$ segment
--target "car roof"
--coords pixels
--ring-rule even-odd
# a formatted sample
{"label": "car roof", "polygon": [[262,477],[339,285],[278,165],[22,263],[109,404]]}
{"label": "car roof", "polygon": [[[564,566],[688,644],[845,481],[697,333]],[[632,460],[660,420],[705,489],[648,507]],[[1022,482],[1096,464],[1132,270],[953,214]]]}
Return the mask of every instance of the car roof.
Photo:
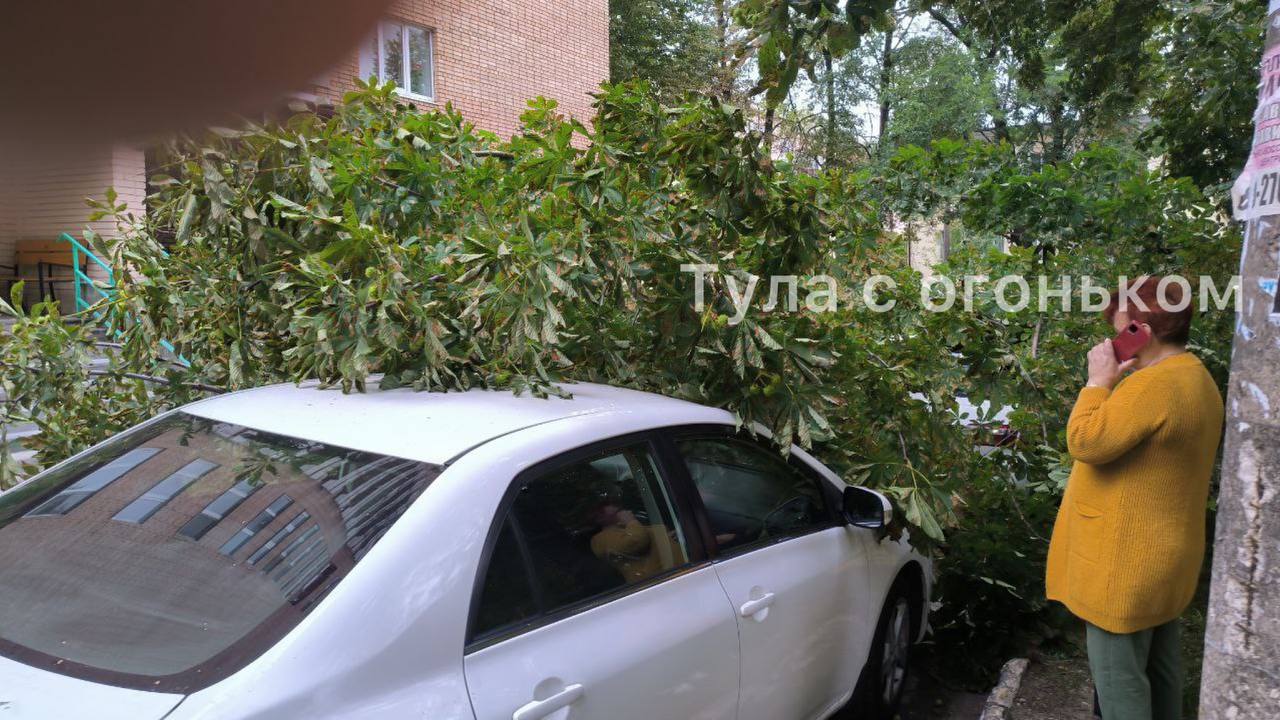
{"label": "car roof", "polygon": [[373,382],[365,393],[346,393],[314,383],[274,385],[222,395],[186,406],[181,410],[205,418],[342,447],[442,465],[489,440],[537,425],[578,416],[622,412],[652,417],[651,427],[691,423],[732,423],[732,416],[727,412],[655,394],[591,383],[567,383],[558,385],[572,397],[536,398],[527,393],[517,395],[509,390],[474,389],[462,392],[423,392],[405,388],[382,390]]}

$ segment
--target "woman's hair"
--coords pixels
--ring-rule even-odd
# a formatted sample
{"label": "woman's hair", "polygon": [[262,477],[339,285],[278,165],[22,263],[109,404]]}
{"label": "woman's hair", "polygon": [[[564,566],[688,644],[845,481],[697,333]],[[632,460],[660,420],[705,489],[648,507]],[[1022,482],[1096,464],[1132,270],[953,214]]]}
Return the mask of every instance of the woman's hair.
{"label": "woman's hair", "polygon": [[[1132,293],[1124,308],[1132,322],[1149,324],[1156,338],[1163,342],[1173,344],[1187,344],[1194,312],[1192,298],[1188,297],[1185,282],[1166,282],[1163,294],[1159,291],[1162,276],[1145,276],[1128,283]],[[1103,313],[1108,322],[1112,321],[1122,302],[1123,287],[1120,292],[1114,293]],[[1143,311],[1141,306],[1131,299],[1137,297],[1148,310]]]}

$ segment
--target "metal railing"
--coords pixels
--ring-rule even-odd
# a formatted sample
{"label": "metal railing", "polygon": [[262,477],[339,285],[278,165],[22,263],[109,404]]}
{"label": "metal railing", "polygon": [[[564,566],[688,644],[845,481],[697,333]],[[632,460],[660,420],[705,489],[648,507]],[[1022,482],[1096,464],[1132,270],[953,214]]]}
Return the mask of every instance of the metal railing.
{"label": "metal railing", "polygon": [[[72,250],[72,265],[75,307],[77,312],[85,311],[103,300],[111,300],[113,296],[114,280],[114,270],[89,249],[68,233],[62,233],[60,239],[70,243]],[[82,263],[81,256],[99,266],[106,274],[106,284],[101,286],[81,268],[88,263]],[[86,289],[93,291],[98,297],[91,302],[87,296]]]}
{"label": "metal railing", "polygon": [[[72,250],[72,265],[74,296],[76,312],[82,312],[92,308],[104,300],[110,302],[114,297],[115,278],[113,268],[69,233],[61,233],[60,239],[69,243]],[[82,263],[81,256],[95,264],[107,274],[105,283],[94,279],[81,268],[88,263]],[[171,342],[161,339],[160,346],[174,356],[180,364],[190,367],[190,362],[178,354]],[[99,313],[96,317],[101,320],[105,313]]]}

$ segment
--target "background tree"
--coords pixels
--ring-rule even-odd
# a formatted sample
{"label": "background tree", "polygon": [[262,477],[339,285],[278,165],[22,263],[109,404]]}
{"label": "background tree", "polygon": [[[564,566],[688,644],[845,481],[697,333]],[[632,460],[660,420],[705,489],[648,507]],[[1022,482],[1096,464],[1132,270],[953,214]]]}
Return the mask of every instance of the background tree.
{"label": "background tree", "polygon": [[992,78],[984,72],[964,46],[939,35],[923,35],[907,39],[893,54],[893,75],[882,100],[891,111],[880,115],[892,117],[881,132],[881,143],[886,149],[909,145],[926,145],[938,139],[970,139],[987,127],[988,112],[995,101]]}
{"label": "background tree", "polygon": [[[1226,183],[1246,152],[1252,93],[1249,58],[1262,42],[1258,24],[1264,5],[1246,0],[1215,0],[1203,4],[1168,0],[1092,0],[1083,3],[950,0],[855,3],[782,0],[714,2],[712,17],[723,18],[739,40],[720,67],[740,80],[747,75],[760,102],[761,123],[769,130],[776,124],[778,111],[790,102],[790,123],[819,107],[827,120],[817,128],[831,149],[811,154],[824,162],[865,162],[862,151],[878,127],[890,125],[894,99],[880,91],[870,100],[864,88],[853,102],[842,107],[841,76],[856,73],[864,87],[890,89],[896,49],[917,34],[945,32],[968,51],[966,86],[981,83],[987,104],[980,125],[970,130],[987,138],[1012,142],[1027,163],[1057,163],[1094,142],[1116,142],[1130,147],[1140,138],[1145,153],[1166,159],[1171,176],[1187,176],[1208,187]],[[844,143],[845,159],[837,158],[843,115],[862,115],[861,105],[875,102],[879,118],[855,124],[861,143]],[[957,56],[951,52],[922,71],[961,79],[951,68]],[[856,71],[840,60],[853,48],[860,57]],[[814,145],[791,131],[788,148]],[[927,124],[950,117],[942,111]]]}
{"label": "background tree", "polygon": [[742,27],[746,29],[750,45],[756,48],[757,81],[750,94],[761,96],[764,109],[764,137],[766,146],[771,148],[776,110],[787,97],[803,71],[813,77],[817,64],[827,56],[840,57],[859,46],[865,36],[874,28],[887,26],[891,21],[888,11],[893,7],[893,0],[741,0],[735,9],[735,16]]}
{"label": "background tree", "polygon": [[723,50],[718,28],[711,23],[710,14],[714,9],[704,0],[610,0],[610,17],[611,77],[614,82],[637,79],[648,81],[664,101],[675,102],[688,92],[712,92],[724,70],[721,66]]}
{"label": "background tree", "polygon": [[1011,62],[1011,71],[1026,88],[1037,89],[1051,76],[1062,71],[1065,101],[1092,127],[1103,127],[1135,107],[1150,76],[1151,56],[1148,41],[1166,11],[1160,0],[1087,0],[1083,2],[1060,2],[1056,0],[1012,1],[949,0],[923,3],[927,11],[975,49],[984,46],[986,56]]}
{"label": "background tree", "polygon": [[1152,39],[1161,59],[1155,65],[1150,108],[1150,126],[1142,136],[1150,154],[1162,157],[1169,175],[1186,176],[1225,200],[1228,187],[1244,164],[1251,146],[1253,115],[1257,99],[1256,62],[1263,43],[1265,4],[1248,0],[1211,0],[1172,3],[1168,19]]}

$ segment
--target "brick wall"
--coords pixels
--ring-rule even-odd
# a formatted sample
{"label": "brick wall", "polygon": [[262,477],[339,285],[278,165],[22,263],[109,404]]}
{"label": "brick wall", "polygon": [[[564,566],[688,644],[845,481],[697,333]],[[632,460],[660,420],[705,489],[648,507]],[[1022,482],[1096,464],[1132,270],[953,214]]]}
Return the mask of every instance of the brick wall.
{"label": "brick wall", "polygon": [[[4,173],[0,173],[0,263],[13,264],[15,257],[15,245],[21,240],[56,240],[63,231],[79,237],[87,227],[107,237],[116,235],[116,226],[111,219],[89,222],[90,210],[85,198],[103,199],[106,188],[115,187],[119,202],[126,203],[131,211],[141,213],[145,205],[144,151],[135,147],[117,146],[78,149],[65,147],[55,154],[7,160]],[[54,289],[65,305],[70,301],[70,285],[64,283]],[[36,268],[23,266],[19,269],[21,276],[35,278]],[[28,301],[35,300],[37,292],[35,283],[28,283]],[[90,266],[90,275],[101,275],[94,266]]]}
{"label": "brick wall", "polygon": [[[425,110],[451,103],[470,121],[505,138],[519,131],[519,117],[527,108],[527,101],[540,95],[558,100],[562,112],[585,121],[593,117],[590,94],[609,76],[608,0],[557,0],[553,2],[477,0],[401,0],[394,5],[389,18],[431,29],[434,33],[434,47],[436,103],[415,102]],[[321,98],[334,99],[350,88],[361,73],[360,56],[354,53],[349,60],[320,79],[314,90]]]}
{"label": "brick wall", "polygon": [[905,229],[909,239],[908,249],[910,265],[927,279],[934,275],[934,266],[947,260],[947,247],[949,243],[949,230],[945,224],[935,221],[910,223]]}
{"label": "brick wall", "polygon": [[[13,261],[14,251],[14,244],[18,227],[17,214],[20,208],[16,195],[19,184],[19,178],[11,172],[0,171],[0,264],[11,265]],[[0,283],[0,292],[8,288]],[[7,271],[0,268],[0,272]]]}
{"label": "brick wall", "polygon": [[[590,95],[609,75],[608,0],[557,0],[553,2],[478,0],[399,0],[387,18],[431,29],[434,33],[435,103],[415,102],[426,111],[451,102],[470,121],[505,138],[520,130],[519,118],[532,98],[542,96],[557,99],[563,112],[587,122],[593,115]],[[62,231],[79,235],[86,226],[110,237],[116,228],[108,221],[89,223],[85,196],[101,197],[106,187],[113,186],[131,209],[142,210],[145,191],[143,151],[135,148],[118,147],[79,151],[67,149],[58,156],[20,161],[2,158],[8,172],[0,172],[0,263],[13,263],[15,242],[22,239],[55,239]],[[350,89],[361,72],[360,54],[353,53],[347,62],[318,78],[313,93],[332,102]],[[34,274],[34,268],[24,268],[23,274]]]}

